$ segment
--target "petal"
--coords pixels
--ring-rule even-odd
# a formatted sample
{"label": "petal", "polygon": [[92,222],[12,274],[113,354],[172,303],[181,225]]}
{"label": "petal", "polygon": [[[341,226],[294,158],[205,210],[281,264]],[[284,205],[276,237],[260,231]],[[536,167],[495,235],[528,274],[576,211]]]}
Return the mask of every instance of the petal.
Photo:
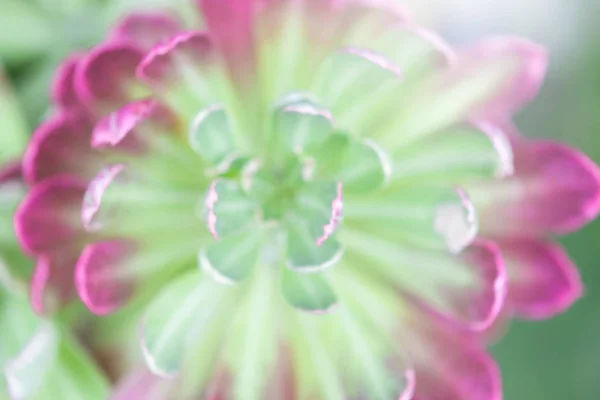
{"label": "petal", "polygon": [[385,127],[376,134],[381,137],[383,146],[392,152],[412,143],[418,139],[468,120],[501,117],[515,112],[536,95],[545,74],[546,55],[543,49],[536,45],[521,39],[511,38],[497,38],[488,40],[465,52],[451,68],[414,87],[412,92],[395,104],[395,109],[399,110]]}
{"label": "petal", "polygon": [[110,397],[109,400],[129,400],[134,399],[157,400],[162,400],[166,398],[171,391],[176,381],[171,380],[167,380],[154,374],[146,370],[141,370],[126,377],[118,383]]}
{"label": "petal", "polygon": [[82,101],[92,110],[101,114],[118,108],[134,98],[134,94],[140,90],[136,87],[135,74],[136,69],[143,57],[143,52],[133,44],[126,42],[111,42],[94,48],[80,63],[77,69],[75,79],[75,88]]}
{"label": "petal", "polygon": [[90,139],[92,126],[88,118],[79,111],[71,110],[66,113],[62,113],[45,122],[35,131],[23,158],[23,170],[26,180],[30,183],[35,183],[47,178],[63,174],[67,174],[85,178],[90,176],[100,163],[99,157],[90,146]]}
{"label": "petal", "polygon": [[509,79],[504,80],[496,93],[485,104],[481,103],[475,111],[475,115],[482,117],[501,117],[516,112],[536,97],[544,81],[547,69],[548,55],[544,48],[524,39],[512,37],[497,37],[484,40],[466,53],[464,62],[472,68],[477,68],[494,59],[498,61],[510,60],[513,66]]}
{"label": "petal", "polygon": [[489,236],[497,236],[516,235],[520,236],[545,235],[551,233],[566,233],[577,229],[595,217],[600,210],[600,170],[589,158],[582,153],[559,143],[548,141],[531,141],[516,138],[513,142],[515,157],[515,173],[513,177],[504,180],[484,183],[469,188],[481,216],[482,234]]}
{"label": "petal", "polygon": [[114,181],[122,180],[124,174],[125,166],[121,164],[117,164],[103,169],[95,178],[90,181],[84,196],[81,209],[81,220],[86,230],[91,231],[96,231],[101,229],[106,222],[106,216],[100,216],[99,213],[107,191]]}
{"label": "petal", "polygon": [[295,392],[297,383],[296,382],[294,373],[296,366],[294,365],[291,352],[288,348],[283,345],[281,345],[277,353],[277,358],[276,365],[274,368],[274,377],[267,384],[263,398],[267,400],[274,400],[283,399],[296,400]]}
{"label": "petal", "polygon": [[52,81],[51,94],[51,98],[53,102],[65,108],[76,107],[80,106],[80,100],[77,92],[75,88],[75,76],[77,67],[84,55],[76,54],[68,57],[58,68]]}
{"label": "petal", "polygon": [[506,301],[508,289],[508,273],[500,251],[494,243],[478,239],[466,249],[460,257],[461,261],[471,269],[471,273],[476,276],[476,286],[471,286],[467,289],[458,289],[454,287],[447,287],[447,300],[461,317],[463,321],[471,321],[467,327],[473,331],[482,332],[490,328],[500,316]]}
{"label": "petal", "polygon": [[124,266],[130,259],[135,250],[135,244],[122,240],[107,241],[94,243],[84,248],[75,268],[75,282],[79,296],[84,303],[94,314],[103,315],[113,313],[124,305],[130,297],[133,289],[133,280],[124,273]]}
{"label": "petal", "polygon": [[226,371],[218,370],[215,374],[207,388],[205,392],[206,400],[223,400],[227,399],[231,397],[231,386],[232,378],[230,374]]}
{"label": "petal", "polygon": [[208,35],[204,32],[183,32],[175,35],[153,47],[144,58],[139,65],[137,69],[137,76],[142,80],[158,87],[166,85],[170,81],[183,78],[181,76],[177,76],[181,61],[179,59],[184,59],[193,66],[196,64],[203,65],[211,59],[212,51],[212,44]]}
{"label": "petal", "polygon": [[155,46],[144,58],[137,68],[137,77],[152,87],[165,102],[177,110],[179,114],[191,119],[200,109],[219,102],[228,101],[221,96],[227,87],[222,70],[216,61],[214,44],[207,32],[199,31],[193,31],[180,33]]}
{"label": "petal", "polygon": [[534,239],[507,239],[498,241],[507,266],[509,279],[509,289],[507,301],[508,308],[519,316],[532,319],[544,319],[549,318],[568,309],[582,294],[582,283],[577,269],[563,249],[557,245]]}
{"label": "petal", "polygon": [[136,134],[136,129],[145,123],[150,123],[154,125],[168,125],[167,111],[162,108],[159,104],[152,100],[140,100],[126,105],[97,122],[94,127],[91,141],[92,147],[101,149],[106,148],[123,148],[132,151],[139,150],[142,145],[147,138],[142,137],[141,133]]}
{"label": "petal", "polygon": [[337,304],[337,298],[327,281],[321,274],[299,274],[289,270],[283,269],[282,288],[283,295],[290,305],[300,310],[316,314],[330,313]]}
{"label": "petal", "polygon": [[75,282],[73,277],[75,268],[79,255],[78,249],[76,247],[52,254],[39,256],[31,279],[30,294],[30,300],[33,310],[39,315],[47,315],[52,313],[76,298]]}
{"label": "petal", "polygon": [[65,177],[54,177],[34,186],[20,205],[15,215],[15,230],[23,249],[32,254],[41,254],[54,251],[70,243],[75,243],[83,238],[83,229],[78,216],[85,191],[85,184],[77,179]]}
{"label": "petal", "polygon": [[456,332],[448,331],[432,323],[427,322],[427,317],[421,316],[415,317],[420,319],[414,332],[418,337],[413,337],[413,345],[408,347],[411,358],[416,363],[416,387],[414,400],[461,400],[465,399],[476,400],[502,400],[502,389],[499,369],[491,356],[481,349],[467,337],[459,336]]}
{"label": "petal", "polygon": [[157,12],[146,12],[144,13],[136,13],[127,15],[115,28],[112,32],[112,38],[117,41],[129,41],[144,51],[148,51],[155,45],[179,32],[183,29],[180,21],[174,17],[165,13]]}
{"label": "petal", "polygon": [[240,78],[244,71],[252,68],[251,62],[253,61],[254,44],[253,35],[253,23],[256,4],[253,0],[232,0],[226,3],[219,0],[198,0],[209,31],[214,38],[219,48],[222,55],[227,62],[234,75]]}
{"label": "petal", "polygon": [[363,267],[368,266],[369,271],[387,281],[429,313],[437,316],[459,328],[479,332],[484,330],[492,324],[500,311],[506,297],[506,271],[499,252],[491,243],[475,242],[461,254],[456,256],[442,251],[433,251],[404,244],[400,241],[393,241],[393,237],[386,239],[378,237],[376,233],[361,233],[357,230],[347,229],[340,233],[340,239],[346,248],[349,255],[344,259],[344,263]]}
{"label": "petal", "polygon": [[[298,1],[264,0],[257,3],[253,24],[254,44],[255,48],[247,47],[255,51],[258,76],[254,79],[260,83],[261,96],[266,104],[272,104],[277,98],[299,90],[306,90],[320,65],[326,57],[343,46],[341,42],[345,20],[341,17],[335,0],[318,0]],[[239,64],[246,69],[246,75],[253,71],[245,61]],[[240,75],[244,72],[240,67]]]}
{"label": "petal", "polygon": [[471,330],[480,332],[486,330],[495,322],[503,308],[507,294],[507,271],[499,249],[494,243],[478,240],[463,252],[461,258],[471,268],[476,269],[475,273],[480,281],[477,287],[470,290],[458,289],[452,286],[441,289],[448,292],[444,295],[449,304],[459,312],[463,321],[475,321],[468,324]]}
{"label": "petal", "polygon": [[225,284],[234,284],[247,279],[260,259],[263,242],[263,234],[253,229],[237,235],[227,237],[217,243],[213,243],[204,251],[200,255],[199,260],[201,268],[210,275],[218,282]]}

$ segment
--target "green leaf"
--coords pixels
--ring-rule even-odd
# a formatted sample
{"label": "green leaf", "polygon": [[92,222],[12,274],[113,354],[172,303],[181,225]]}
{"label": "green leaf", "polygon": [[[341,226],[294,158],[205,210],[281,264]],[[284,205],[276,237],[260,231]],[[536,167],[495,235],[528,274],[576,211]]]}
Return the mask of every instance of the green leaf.
{"label": "green leaf", "polygon": [[52,400],[56,399],[67,400],[77,400],[85,398],[91,400],[103,400],[107,398],[109,394],[110,388],[108,380],[102,375],[98,368],[89,356],[74,339],[63,333],[59,345],[57,361],[49,373],[44,388],[32,399],[36,400]]}
{"label": "green leaf", "polygon": [[189,132],[189,141],[192,149],[202,157],[207,162],[212,165],[220,163],[235,152],[235,145],[233,140],[231,123],[225,109],[219,105],[214,105],[202,109],[195,117]]}
{"label": "green leaf", "polygon": [[343,208],[341,185],[334,182],[315,182],[305,185],[297,195],[295,201],[296,207],[286,215],[287,241],[287,265],[291,270],[306,272],[316,272],[332,267],[342,258],[343,250],[339,243],[332,237],[335,233],[341,221]]}
{"label": "green leaf", "polygon": [[0,349],[0,370],[4,372],[0,384],[0,399],[5,392],[11,393],[12,398],[25,398],[33,400],[51,400],[55,399],[76,400],[83,398],[94,400],[105,400],[108,394],[108,383],[90,359],[71,337],[50,321],[43,320],[32,313],[25,293],[17,282],[12,281],[7,271],[0,270],[0,330],[3,334]]}
{"label": "green leaf", "polygon": [[4,372],[7,384],[8,391],[13,398],[29,398],[33,397],[43,388],[50,373],[55,367],[57,359],[59,340],[59,335],[55,327],[48,322],[44,322],[40,326],[35,334],[28,342],[15,358],[11,359],[4,367]]}
{"label": "green leaf", "polygon": [[236,182],[223,179],[217,179],[212,182],[205,199],[204,210],[205,219],[209,230],[215,239],[218,240],[223,237],[239,232],[250,225],[258,219],[259,215],[259,208],[255,201],[248,195],[244,191],[240,185]]}
{"label": "green leaf", "polygon": [[331,311],[337,303],[337,297],[322,274],[299,274],[287,269],[282,269],[282,291],[285,298],[291,306],[303,311],[314,313],[326,313]]}
{"label": "green leaf", "polygon": [[290,214],[288,218],[292,218],[295,224],[300,220],[307,226],[307,233],[312,240],[318,244],[323,242],[334,233],[342,219],[343,208],[342,185],[336,182],[323,182],[319,181],[309,183],[303,186],[296,196],[295,201],[295,208]]}
{"label": "green leaf", "polygon": [[0,35],[0,59],[11,61],[21,61],[47,52],[57,41],[57,36],[58,30],[54,29],[48,16],[44,15],[43,11],[29,2],[21,0],[2,0],[2,11],[0,14],[0,25],[2,28],[2,35]]}
{"label": "green leaf", "polygon": [[[465,192],[458,188],[426,185],[412,185],[408,191],[405,186],[393,186],[374,196],[357,199],[347,202],[345,209],[345,218],[348,225],[359,227],[389,238],[393,241],[403,240],[416,245],[436,249],[446,249],[455,253],[459,252],[472,242],[478,231],[477,216],[473,205]],[[403,227],[397,230],[393,227]]]}
{"label": "green leaf", "polygon": [[0,68],[0,130],[2,133],[0,136],[0,164],[8,160],[20,157],[25,148],[29,132],[25,119],[17,101],[8,83],[5,79]]}
{"label": "green leaf", "polygon": [[415,373],[411,370],[403,377],[403,372],[407,370],[405,364],[396,352],[398,350],[383,345],[381,337],[373,337],[348,309],[344,307],[337,312],[338,322],[344,333],[341,337],[342,344],[346,350],[345,356],[350,364],[348,368],[356,374],[350,385],[355,385],[360,389],[360,393],[368,393],[368,399],[378,400],[399,399],[410,384],[408,377]]}
{"label": "green leaf", "polygon": [[429,182],[460,183],[476,180],[502,178],[513,173],[513,156],[510,143],[503,132],[493,126],[485,124],[474,125],[464,125],[445,130],[405,148],[395,156],[393,182],[419,182],[425,180]]}
{"label": "green leaf", "polygon": [[343,166],[345,161],[348,150],[356,139],[345,133],[340,132],[332,133],[323,144],[311,154],[315,161],[315,171],[314,175],[320,177],[328,177],[333,179]]}
{"label": "green leaf", "polygon": [[6,269],[0,265],[2,277],[0,281],[0,332],[2,332],[2,346],[0,346],[0,369],[10,360],[16,357],[21,350],[26,346],[28,342],[39,328],[40,324],[40,320],[34,315],[30,307],[25,293],[16,292],[13,282]]}
{"label": "green leaf", "polygon": [[383,186],[388,180],[391,175],[392,168],[392,164],[382,149],[374,141],[363,141],[361,142],[352,142],[348,148],[343,162],[338,173],[336,175],[336,180],[343,182],[345,191],[349,193],[361,193],[373,191]]}
{"label": "green leaf", "polygon": [[145,361],[150,369],[156,374],[167,377],[175,375],[179,370],[184,360],[188,341],[195,338],[190,337],[195,327],[207,323],[212,316],[220,298],[219,285],[215,285],[211,280],[202,279],[198,273],[194,271],[183,276],[166,286],[157,298],[150,304],[143,317],[140,329],[140,339]]}
{"label": "green leaf", "polygon": [[293,271],[306,273],[317,272],[330,268],[337,264],[343,256],[343,249],[337,240],[330,238],[319,246],[310,234],[306,224],[301,221],[288,223],[287,250],[287,267]]}
{"label": "green leaf", "polygon": [[435,74],[410,96],[405,96],[395,104],[397,111],[378,134],[379,141],[395,158],[396,152],[428,136],[449,129],[463,121],[477,117],[486,118],[486,107],[510,90],[510,83],[523,71],[525,58],[514,52],[495,53],[491,51],[490,55],[474,61],[472,56],[463,58],[451,69],[442,74]]}
{"label": "green leaf", "polygon": [[381,147],[371,140],[361,140],[341,132],[330,135],[327,139],[314,154],[315,166],[315,176],[328,178],[344,184],[344,191],[351,193],[363,193],[372,191],[384,186],[392,175],[393,164]]}
{"label": "green leaf", "polygon": [[329,135],[333,130],[333,118],[330,112],[312,101],[304,100],[300,100],[283,106],[274,112],[274,130],[272,139],[281,145],[281,149],[286,152],[299,154],[308,153],[317,146],[325,141]]}
{"label": "green leaf", "polygon": [[399,87],[403,84],[400,69],[382,55],[363,48],[348,48],[331,55],[318,73],[313,90],[326,107],[332,110],[333,114],[344,129],[352,130],[353,134],[362,136],[370,134],[370,123],[377,123],[378,112],[387,109]]}
{"label": "green leaf", "polygon": [[327,340],[329,331],[323,329],[324,325],[323,320],[332,316],[323,316],[316,318],[312,315],[304,315],[297,313],[294,328],[290,333],[294,339],[295,361],[297,365],[298,377],[299,382],[309,387],[322,400],[343,400],[348,398],[345,393],[345,387],[340,378],[340,369],[331,356],[330,347]]}
{"label": "green leaf", "polygon": [[48,89],[51,84],[55,70],[64,56],[60,54],[48,54],[28,69],[20,79],[14,90],[20,102],[23,114],[27,120],[34,124],[39,124],[50,114]]}
{"label": "green leaf", "polygon": [[234,332],[245,332],[228,342],[228,349],[231,355],[231,371],[236,377],[232,392],[232,397],[247,400],[259,400],[264,399],[267,387],[272,381],[276,371],[277,365],[274,361],[278,357],[279,346],[277,322],[277,311],[278,303],[277,282],[273,278],[273,270],[261,267],[253,278],[246,296],[243,299],[243,304],[238,304],[237,318],[230,326]]}
{"label": "green leaf", "polygon": [[200,264],[202,269],[210,275],[218,282],[226,284],[234,284],[244,280],[251,274],[260,257],[263,241],[263,234],[252,229],[239,234],[227,237],[216,243],[211,244],[204,252],[200,254]]}

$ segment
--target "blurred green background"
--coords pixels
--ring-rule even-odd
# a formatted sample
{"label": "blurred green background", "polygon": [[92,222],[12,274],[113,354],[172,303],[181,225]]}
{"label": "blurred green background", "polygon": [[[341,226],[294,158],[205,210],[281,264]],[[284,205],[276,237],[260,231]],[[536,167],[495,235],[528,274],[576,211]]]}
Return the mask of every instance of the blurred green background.
{"label": "blurred green background", "polygon": [[[426,25],[434,27],[455,44],[472,42],[484,34],[520,34],[546,45],[550,52],[550,68],[547,83],[537,101],[518,116],[517,123],[525,135],[556,138],[581,148],[596,161],[600,162],[600,68],[600,0],[399,0],[413,7],[416,18]],[[493,349],[502,367],[506,400],[600,400],[600,268],[596,265],[600,257],[600,247],[596,241],[600,236],[600,220],[577,233],[561,240],[581,270],[586,287],[585,296],[567,313],[547,322],[513,322],[508,334]],[[0,0],[0,64],[9,80],[3,84],[0,75],[0,135],[5,136],[9,130],[31,131],[47,111],[48,83],[59,60],[75,49],[88,47],[102,38],[108,26],[125,11],[134,7],[151,7],[180,2],[184,0]]]}

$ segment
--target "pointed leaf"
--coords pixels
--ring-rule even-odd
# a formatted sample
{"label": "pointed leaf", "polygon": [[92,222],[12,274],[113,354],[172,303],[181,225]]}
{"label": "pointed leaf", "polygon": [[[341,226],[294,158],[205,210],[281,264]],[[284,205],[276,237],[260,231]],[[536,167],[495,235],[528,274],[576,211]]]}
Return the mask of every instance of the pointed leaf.
{"label": "pointed leaf", "polygon": [[320,245],[315,242],[309,233],[306,224],[300,222],[292,224],[288,224],[287,251],[287,267],[297,272],[308,273],[321,271],[332,267],[339,262],[343,254],[343,249],[337,240],[331,238]]}
{"label": "pointed leaf", "polygon": [[324,141],[333,129],[333,118],[330,112],[312,101],[305,100],[301,100],[283,106],[274,112],[275,124],[272,140],[280,141],[281,147],[286,151],[301,154],[314,148]]}
{"label": "pointed leaf", "polygon": [[333,178],[342,168],[345,162],[348,151],[356,139],[342,132],[336,132],[328,136],[327,140],[317,149],[311,154],[315,161],[315,171],[314,175],[320,177],[328,177]]}
{"label": "pointed leaf", "polygon": [[312,315],[305,315],[299,314],[296,319],[297,321],[297,327],[290,332],[294,336],[295,348],[295,365],[298,365],[298,370],[303,374],[298,377],[311,380],[314,384],[314,392],[320,396],[316,397],[331,400],[344,400],[348,398],[345,395],[345,388],[340,378],[340,369],[331,356],[329,352],[329,344],[326,340],[327,335],[323,335],[323,319],[331,317],[329,316],[323,316],[316,318]]}
{"label": "pointed leaf", "polygon": [[369,141],[353,142],[348,149],[342,166],[338,174],[336,174],[336,179],[344,183],[344,189],[349,192],[360,193],[372,191],[383,186],[391,175],[392,171],[392,164],[385,153],[375,142]]}
{"label": "pointed leaf", "polygon": [[413,369],[406,369],[406,362],[395,353],[396,349],[386,349],[387,354],[378,349],[382,347],[382,343],[373,339],[356,318],[347,308],[342,308],[336,315],[339,319],[339,323],[343,330],[342,338],[347,355],[352,361],[349,365],[347,373],[356,373],[356,379],[348,383],[349,388],[356,384],[362,393],[368,393],[368,399],[379,400],[398,399],[403,400],[411,398],[414,391],[415,378]]}
{"label": "pointed leaf", "polygon": [[40,321],[33,313],[29,304],[25,293],[20,292],[16,282],[0,260],[0,304],[0,332],[2,332],[2,346],[0,346],[0,370],[10,360],[16,358],[19,352],[24,348],[30,340],[40,328]]}
{"label": "pointed leaf", "polygon": [[343,215],[343,187],[341,183],[331,182],[313,182],[305,185],[296,196],[296,207],[290,218],[295,219],[294,224],[301,220],[306,229],[301,235],[307,235],[320,246],[333,234],[341,222]]}
{"label": "pointed leaf", "polygon": [[344,190],[355,193],[364,193],[380,188],[388,181],[392,174],[393,163],[381,147],[371,140],[359,140],[347,134],[340,132],[336,132],[327,139],[314,154],[315,166],[315,176],[321,177],[325,176],[344,184]]}
{"label": "pointed leaf", "polygon": [[253,229],[237,235],[227,237],[219,242],[211,244],[200,256],[200,264],[202,269],[213,277],[218,282],[226,284],[235,284],[247,278],[251,273],[259,259],[263,242],[263,235]]}
{"label": "pointed leaf", "polygon": [[503,178],[512,174],[514,169],[513,160],[513,150],[506,134],[500,127],[490,124],[480,122],[473,125],[463,125],[444,130],[404,148],[394,156],[393,182],[419,182],[424,180],[431,181],[452,183],[486,179]]}
{"label": "pointed leaf", "polygon": [[300,310],[318,314],[330,312],[337,303],[337,297],[324,277],[320,274],[299,274],[283,268],[282,285],[282,290],[284,296],[290,305]]}
{"label": "pointed leaf", "polygon": [[236,356],[232,363],[232,374],[235,378],[231,385],[234,393],[233,398],[242,398],[248,400],[261,400],[265,398],[265,389],[276,374],[274,360],[279,349],[276,309],[278,296],[277,290],[278,288],[270,270],[266,268],[259,268],[252,280],[247,294],[243,299],[243,304],[235,305],[239,309],[236,320],[230,325],[230,329],[244,334],[229,342],[228,350]]}
{"label": "pointed leaf", "polygon": [[152,372],[161,376],[169,377],[177,373],[184,359],[186,350],[186,344],[194,327],[207,321],[211,316],[219,297],[215,289],[219,287],[214,285],[210,280],[201,280],[197,273],[193,272],[183,276],[176,281],[169,284],[155,300],[149,306],[142,320],[140,328],[140,340],[145,361]]}
{"label": "pointed leaf", "polygon": [[203,109],[196,115],[189,132],[189,141],[191,146],[194,151],[201,155],[204,160],[213,165],[220,163],[223,159],[235,152],[235,145],[233,140],[231,123],[225,109],[219,105],[213,105]]}
{"label": "pointed leaf", "polygon": [[[358,224],[362,227],[387,237],[395,241],[401,239],[422,246],[438,249],[446,249],[455,253],[459,252],[471,243],[477,234],[478,228],[477,216],[473,205],[466,193],[461,188],[421,185],[412,185],[408,191],[405,186],[393,186],[373,196],[353,200],[346,205],[345,214],[348,224]],[[394,229],[399,226],[403,229]]]}
{"label": "pointed leaf", "polygon": [[34,396],[38,391],[42,389],[51,370],[56,361],[58,349],[59,336],[55,328],[50,323],[44,323],[17,357],[9,362],[5,367],[5,374],[8,390],[12,398],[28,398]]}
{"label": "pointed leaf", "polygon": [[542,47],[523,39],[511,37],[493,37],[479,42],[461,55],[451,67],[438,74],[434,74],[407,95],[400,98],[394,105],[395,112],[382,130],[377,133],[383,146],[391,153],[427,136],[472,119],[504,119],[512,114],[536,96],[545,75],[547,55]]}
{"label": "pointed leaf", "polygon": [[204,208],[205,217],[208,228],[215,240],[219,240],[220,238],[240,231],[257,219],[259,210],[255,201],[245,193],[240,185],[235,182],[222,179],[217,179],[212,182],[205,199]]}
{"label": "pointed leaf", "polygon": [[43,388],[32,400],[52,400],[56,399],[75,400],[79,399],[102,400],[107,398],[110,390],[109,383],[92,360],[78,344],[70,337],[63,333],[59,345],[57,362],[49,373]]}
{"label": "pointed leaf", "polygon": [[323,102],[341,122],[344,128],[352,128],[357,129],[359,135],[368,134],[366,121],[372,121],[383,104],[390,102],[390,99],[402,84],[402,73],[399,67],[379,53],[362,48],[346,48],[330,57],[318,74],[314,90]]}

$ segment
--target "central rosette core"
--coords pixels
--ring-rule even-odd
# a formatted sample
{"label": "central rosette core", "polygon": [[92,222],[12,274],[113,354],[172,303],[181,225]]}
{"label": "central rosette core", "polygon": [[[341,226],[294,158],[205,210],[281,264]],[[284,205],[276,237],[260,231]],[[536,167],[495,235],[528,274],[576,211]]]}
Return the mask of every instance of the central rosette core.
{"label": "central rosette core", "polygon": [[[212,179],[203,202],[203,216],[214,241],[201,252],[200,261],[202,268],[223,283],[233,284],[247,278],[256,265],[271,264],[282,267],[284,293],[292,303],[301,308],[322,310],[334,297],[327,289],[318,289],[323,296],[304,296],[300,299],[293,299],[306,291],[306,287],[326,287],[321,274],[314,274],[337,264],[344,250],[335,236],[343,215],[343,199],[346,194],[359,196],[381,187],[388,175],[388,170],[384,155],[374,144],[358,139],[338,129],[331,113],[306,96],[295,93],[278,102],[271,110],[252,151],[245,151],[243,140],[247,135],[242,132],[237,119],[221,106],[208,107],[197,115],[191,128],[189,137],[192,148],[210,165],[206,173]],[[302,305],[304,301],[321,303]]]}

